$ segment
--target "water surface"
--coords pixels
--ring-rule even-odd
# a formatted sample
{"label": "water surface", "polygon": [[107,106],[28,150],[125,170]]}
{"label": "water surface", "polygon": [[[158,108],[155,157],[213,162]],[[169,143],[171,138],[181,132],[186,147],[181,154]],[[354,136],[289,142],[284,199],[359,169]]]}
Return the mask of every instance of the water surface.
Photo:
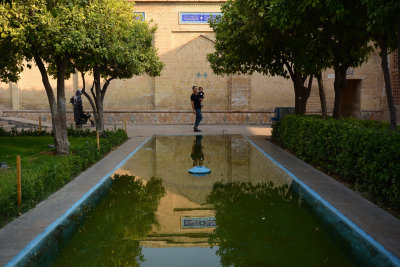
{"label": "water surface", "polygon": [[[106,196],[63,250],[55,263],[55,266],[318,266],[352,266],[351,262],[345,251],[339,247],[338,243],[313,215],[299,194],[296,185],[286,173],[281,170],[242,137],[225,135],[221,136],[158,136],[149,141],[118,170],[114,183]],[[198,165],[202,165],[212,170],[211,174],[203,176],[195,176],[188,173],[188,169]]]}

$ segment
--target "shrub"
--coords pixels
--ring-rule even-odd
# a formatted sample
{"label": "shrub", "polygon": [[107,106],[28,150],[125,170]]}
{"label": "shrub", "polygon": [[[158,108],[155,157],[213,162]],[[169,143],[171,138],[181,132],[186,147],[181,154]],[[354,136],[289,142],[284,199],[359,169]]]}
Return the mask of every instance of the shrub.
{"label": "shrub", "polygon": [[299,116],[289,115],[273,126],[272,140],[281,146],[289,150],[304,161],[317,165],[330,174],[334,174],[368,192],[372,201],[400,211],[400,131],[389,131],[389,123],[376,121],[363,121],[349,118],[337,120],[330,118],[325,120],[317,116]]}
{"label": "shrub", "polygon": [[21,136],[50,136],[54,134],[52,132],[48,132],[45,130],[40,131],[35,129],[29,129],[27,130],[23,129],[20,131],[18,131],[16,127],[13,127],[10,131],[6,131],[3,127],[0,127],[0,137],[4,137]]}
{"label": "shrub", "polygon": [[[96,140],[92,138],[72,149],[70,155],[57,158],[59,159],[55,165],[52,161],[48,164],[39,166],[35,169],[28,172],[24,172],[23,180],[21,188],[22,192],[22,205],[20,210],[17,207],[17,192],[15,179],[16,175],[16,171],[9,171],[2,179],[10,179],[11,183],[0,190],[2,196],[0,198],[0,227],[5,224],[13,218],[17,216],[20,211],[26,211],[34,206],[49,195],[65,185],[78,174],[92,165],[103,157],[107,153],[115,147],[120,145],[127,139],[127,135],[122,129],[114,131],[104,131],[103,135],[100,139],[100,150],[98,150]],[[96,132],[84,130],[85,131],[78,130],[73,132],[69,129],[74,136],[96,136]]]}

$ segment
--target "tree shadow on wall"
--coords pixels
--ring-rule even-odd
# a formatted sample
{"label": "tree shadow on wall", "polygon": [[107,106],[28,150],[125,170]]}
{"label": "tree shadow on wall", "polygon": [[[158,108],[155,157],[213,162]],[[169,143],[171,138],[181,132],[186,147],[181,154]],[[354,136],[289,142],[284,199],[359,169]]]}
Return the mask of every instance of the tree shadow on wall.
{"label": "tree shadow on wall", "polygon": [[296,184],[287,185],[276,187],[271,182],[254,185],[250,183],[215,183],[212,191],[207,199],[209,203],[214,205],[216,216],[216,228],[209,240],[210,246],[219,246],[217,253],[220,257],[220,262],[224,266],[351,266],[351,264],[340,249],[332,241],[327,238],[327,233],[321,229],[320,223],[305,206],[303,199],[296,189]]}
{"label": "tree shadow on wall", "polygon": [[153,178],[144,185],[142,181],[137,179],[133,176],[125,175],[114,175],[115,180],[107,195],[91,214],[86,222],[78,231],[56,261],[54,266],[137,266],[145,260],[142,253],[139,239],[152,230],[153,225],[158,225],[155,214],[157,210],[160,200],[165,194],[165,190],[160,179]]}

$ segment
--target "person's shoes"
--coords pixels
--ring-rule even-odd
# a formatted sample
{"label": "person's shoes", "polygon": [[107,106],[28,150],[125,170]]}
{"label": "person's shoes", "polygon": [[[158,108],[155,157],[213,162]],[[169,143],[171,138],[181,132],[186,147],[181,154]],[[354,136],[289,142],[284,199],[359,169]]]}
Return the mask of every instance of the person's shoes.
{"label": "person's shoes", "polygon": [[200,132],[202,131],[197,128],[194,128],[194,132]]}

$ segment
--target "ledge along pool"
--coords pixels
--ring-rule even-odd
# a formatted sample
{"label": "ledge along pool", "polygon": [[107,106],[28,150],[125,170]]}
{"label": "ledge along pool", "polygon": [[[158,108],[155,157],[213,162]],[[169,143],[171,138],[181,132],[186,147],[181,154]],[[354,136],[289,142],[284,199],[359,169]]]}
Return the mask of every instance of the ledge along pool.
{"label": "ledge along pool", "polygon": [[[156,136],[149,140],[116,171],[112,179],[106,179],[76,208],[67,215],[52,232],[19,255],[18,265],[89,266],[287,266],[395,266],[399,261],[290,173],[276,164],[244,137],[237,135],[218,136]],[[211,173],[199,176],[191,174],[187,170],[199,165],[211,169]]]}

